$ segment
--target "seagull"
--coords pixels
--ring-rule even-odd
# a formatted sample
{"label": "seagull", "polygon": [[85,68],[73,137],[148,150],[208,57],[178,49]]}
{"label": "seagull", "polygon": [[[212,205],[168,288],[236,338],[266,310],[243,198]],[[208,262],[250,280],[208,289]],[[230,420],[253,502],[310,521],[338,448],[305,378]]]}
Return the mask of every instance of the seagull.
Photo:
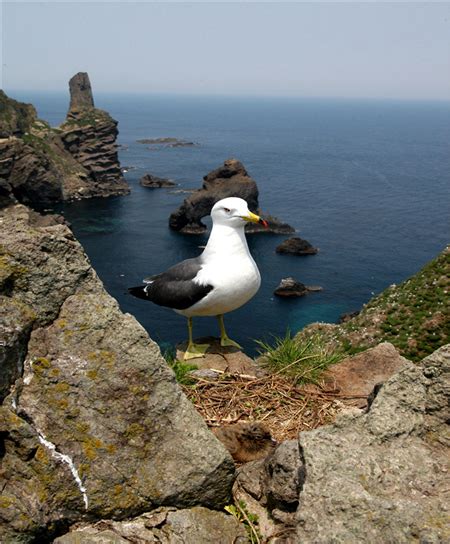
{"label": "seagull", "polygon": [[129,288],[129,293],[138,298],[171,308],[188,319],[188,343],[184,358],[186,360],[204,356],[210,344],[194,344],[192,333],[192,318],[199,316],[216,316],[219,322],[221,346],[230,346],[241,349],[240,345],[228,337],[224,326],[223,315],[240,307],[250,300],[257,292],[261,283],[260,273],[248,249],[244,228],[247,222],[259,223],[268,228],[267,222],[249,210],[247,202],[241,198],[231,197],[218,201],[211,210],[212,228],[206,247],[199,257],[185,260],[173,266],[166,271],[143,280],[145,285]]}

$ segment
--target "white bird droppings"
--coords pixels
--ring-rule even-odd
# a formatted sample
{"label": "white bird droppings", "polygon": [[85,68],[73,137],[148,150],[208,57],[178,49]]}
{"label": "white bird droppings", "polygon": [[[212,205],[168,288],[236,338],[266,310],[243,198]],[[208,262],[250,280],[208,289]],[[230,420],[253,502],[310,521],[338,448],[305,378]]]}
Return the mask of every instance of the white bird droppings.
{"label": "white bird droppings", "polygon": [[87,491],[82,482],[78,472],[74,464],[72,459],[67,455],[61,453],[56,450],[56,447],[53,443],[46,439],[42,432],[37,429],[39,440],[51,453],[54,458],[59,460],[68,465],[75,480],[79,489],[82,494],[86,511],[89,505],[89,500],[87,495]]}

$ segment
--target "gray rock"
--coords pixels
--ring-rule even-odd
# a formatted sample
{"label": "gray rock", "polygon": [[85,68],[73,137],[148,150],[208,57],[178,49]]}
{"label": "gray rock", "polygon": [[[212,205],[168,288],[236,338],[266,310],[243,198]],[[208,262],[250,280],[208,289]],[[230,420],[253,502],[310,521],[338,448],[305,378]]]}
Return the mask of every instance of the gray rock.
{"label": "gray rock", "polygon": [[233,517],[220,512],[214,512],[202,507],[195,507],[190,509],[176,510],[168,508],[161,508],[128,521],[121,522],[107,521],[102,521],[92,525],[87,525],[77,528],[63,536],[55,539],[54,544],[127,544],[131,543],[138,544],[156,543],[161,544],[209,544],[213,543],[222,544],[244,544],[248,542],[244,527]]}
{"label": "gray rock", "polygon": [[292,512],[297,508],[299,497],[299,492],[304,479],[304,467],[300,455],[298,443],[295,439],[280,443],[271,456],[267,458],[265,466],[266,473],[265,484],[265,494],[267,498],[267,503],[270,510],[277,509]]}
{"label": "gray rock", "polygon": [[23,370],[23,364],[26,354],[26,347],[31,332],[31,328],[35,318],[35,314],[30,307],[16,300],[0,295],[0,403],[8,393],[10,388],[21,374]]}
{"label": "gray rock", "polygon": [[448,525],[449,506],[447,497],[449,465],[448,450],[450,345],[446,345],[417,365],[406,363],[399,372],[386,382],[365,414],[341,416],[334,425],[308,432],[300,432],[299,443],[305,464],[306,478],[301,492],[297,518],[297,539],[303,543],[337,543],[384,542],[407,543],[415,541],[426,542],[443,542],[449,540]]}
{"label": "gray rock", "polygon": [[76,111],[86,109],[94,109],[94,101],[90,82],[88,74],[84,72],[79,72],[72,77],[69,82],[70,100],[70,111]]}
{"label": "gray rock", "polygon": [[[162,505],[185,507],[200,505],[221,508],[229,501],[234,472],[233,460],[210,432],[191,404],[182,393],[156,345],[132,316],[121,312],[116,301],[106,293],[82,249],[67,226],[56,223],[40,227],[33,213],[21,204],[0,211],[2,249],[7,264],[3,287],[8,309],[17,306],[4,323],[11,349],[25,357],[23,376],[16,381],[0,412],[0,433],[2,454],[0,532],[12,541],[26,542],[86,518],[121,518],[134,516]],[[28,329],[32,322],[34,327],[28,342]],[[9,373],[10,382],[16,376]]]}

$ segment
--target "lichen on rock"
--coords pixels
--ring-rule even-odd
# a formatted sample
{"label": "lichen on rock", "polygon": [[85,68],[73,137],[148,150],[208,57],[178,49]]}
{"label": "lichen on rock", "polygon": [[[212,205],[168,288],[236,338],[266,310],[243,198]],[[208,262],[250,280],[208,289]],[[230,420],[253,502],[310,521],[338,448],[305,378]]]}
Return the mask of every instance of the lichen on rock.
{"label": "lichen on rock", "polygon": [[233,462],[178,387],[157,346],[132,316],[122,313],[116,301],[107,294],[82,249],[67,226],[56,221],[40,223],[32,212],[21,204],[0,210],[0,223],[3,255],[7,256],[11,273],[3,283],[2,301],[9,318],[4,324],[10,335],[6,360],[12,360],[19,352],[22,363],[2,384],[6,396],[2,410],[1,445],[3,473],[0,477],[4,507],[0,515],[0,530],[12,540],[30,541],[41,534],[51,535],[74,522],[84,519],[131,517],[162,505],[185,507],[200,505],[221,509],[229,500],[234,471]]}

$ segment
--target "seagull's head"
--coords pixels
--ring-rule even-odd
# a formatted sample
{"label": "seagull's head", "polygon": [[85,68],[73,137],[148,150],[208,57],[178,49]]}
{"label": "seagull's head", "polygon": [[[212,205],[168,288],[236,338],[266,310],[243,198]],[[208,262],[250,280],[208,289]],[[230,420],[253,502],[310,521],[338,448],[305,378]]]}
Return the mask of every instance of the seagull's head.
{"label": "seagull's head", "polygon": [[230,197],[218,201],[213,207],[211,211],[212,220],[214,224],[227,225],[235,228],[242,227],[248,222],[258,223],[267,228],[268,226],[267,222],[263,219],[249,210],[247,202],[241,198],[235,197]]}

